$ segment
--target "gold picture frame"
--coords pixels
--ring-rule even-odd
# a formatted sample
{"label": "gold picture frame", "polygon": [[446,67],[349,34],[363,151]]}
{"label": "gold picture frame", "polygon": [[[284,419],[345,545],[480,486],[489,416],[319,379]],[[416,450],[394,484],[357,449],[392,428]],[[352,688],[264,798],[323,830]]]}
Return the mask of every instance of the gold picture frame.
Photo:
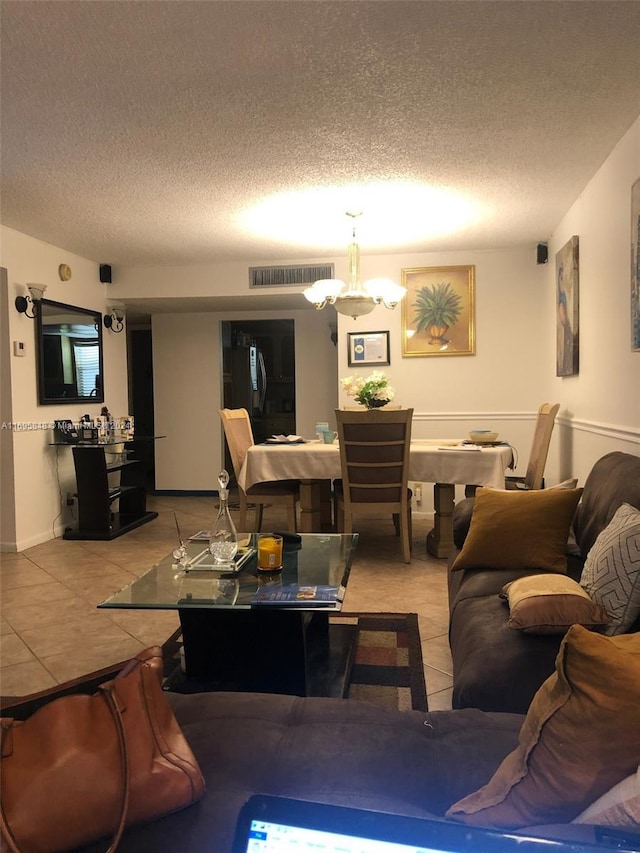
{"label": "gold picture frame", "polygon": [[469,265],[402,269],[402,284],[408,291],[402,301],[402,357],[409,357],[475,355],[475,265]]}

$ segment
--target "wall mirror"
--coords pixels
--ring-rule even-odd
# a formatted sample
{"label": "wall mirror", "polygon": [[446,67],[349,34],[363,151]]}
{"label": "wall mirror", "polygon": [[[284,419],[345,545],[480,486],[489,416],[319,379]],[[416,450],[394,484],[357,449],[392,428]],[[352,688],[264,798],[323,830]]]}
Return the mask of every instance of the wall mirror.
{"label": "wall mirror", "polygon": [[40,404],[50,404],[88,402],[104,402],[103,380],[102,315],[98,312],[48,300],[43,298],[38,304],[36,323],[38,369],[38,391]]}

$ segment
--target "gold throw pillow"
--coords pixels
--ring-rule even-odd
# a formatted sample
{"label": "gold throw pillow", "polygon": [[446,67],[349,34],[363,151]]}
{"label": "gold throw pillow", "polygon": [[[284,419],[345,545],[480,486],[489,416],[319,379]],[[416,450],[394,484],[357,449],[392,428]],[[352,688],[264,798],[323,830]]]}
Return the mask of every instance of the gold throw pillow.
{"label": "gold throw pillow", "polygon": [[568,632],[562,642],[556,662],[556,672],[548,678],[535,695],[520,732],[518,747],[507,756],[487,784],[450,807],[446,816],[470,824],[503,828],[520,828],[533,825],[567,823],[613,786],[631,774],[640,765],[640,634],[631,634],[608,637],[591,632],[576,624]]}
{"label": "gold throw pillow", "polygon": [[582,489],[565,489],[513,491],[482,488],[477,491],[469,531],[461,551],[452,565],[452,570],[480,568],[511,569],[529,568],[549,572],[567,573],[566,550],[570,526]]}

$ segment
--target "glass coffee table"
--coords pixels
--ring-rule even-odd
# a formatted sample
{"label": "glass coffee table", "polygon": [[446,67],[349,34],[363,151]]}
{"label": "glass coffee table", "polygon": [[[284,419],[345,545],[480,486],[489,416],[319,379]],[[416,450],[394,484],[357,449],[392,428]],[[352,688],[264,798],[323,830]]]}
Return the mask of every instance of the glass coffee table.
{"label": "glass coffee table", "polygon": [[246,550],[241,567],[233,572],[209,569],[205,542],[187,542],[182,565],[170,554],[132,583],[97,606],[104,608],[178,610],[184,651],[184,671],[178,668],[167,682],[168,689],[186,692],[209,690],[231,690],[293,694],[303,696],[346,696],[355,647],[357,624],[331,622],[331,616],[341,610],[359,534],[308,534],[300,534],[300,542],[284,542],[282,571],[266,572],[258,570],[255,549],[257,534],[238,535]]}

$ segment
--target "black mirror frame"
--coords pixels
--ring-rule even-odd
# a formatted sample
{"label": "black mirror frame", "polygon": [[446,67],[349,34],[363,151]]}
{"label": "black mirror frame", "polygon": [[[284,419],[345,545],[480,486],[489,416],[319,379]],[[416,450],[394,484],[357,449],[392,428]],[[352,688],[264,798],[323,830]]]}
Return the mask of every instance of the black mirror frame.
{"label": "black mirror frame", "polygon": [[[103,353],[102,316],[101,312],[51,300],[43,299],[37,303],[38,307],[36,314],[36,340],[38,399],[40,405],[49,405],[75,403],[104,403],[104,376]],[[43,321],[43,306],[51,306],[93,319],[97,335],[99,351],[99,385],[94,394],[88,396],[58,397],[47,396],[45,377],[45,363]]]}

